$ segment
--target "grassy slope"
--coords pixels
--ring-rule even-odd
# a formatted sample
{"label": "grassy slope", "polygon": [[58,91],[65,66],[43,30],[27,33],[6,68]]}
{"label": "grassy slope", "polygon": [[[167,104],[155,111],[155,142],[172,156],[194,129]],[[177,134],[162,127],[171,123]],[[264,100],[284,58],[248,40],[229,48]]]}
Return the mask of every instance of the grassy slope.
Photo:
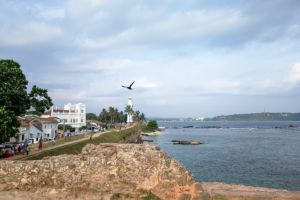
{"label": "grassy slope", "polygon": [[122,130],[119,132],[114,131],[105,133],[96,138],[93,138],[93,140],[88,140],[76,143],[77,144],[72,144],[61,147],[54,149],[46,151],[36,156],[30,157],[29,160],[38,160],[48,156],[55,156],[63,154],[79,154],[84,146],[89,143],[95,144],[106,143],[116,143],[124,141],[126,138],[132,135],[138,133],[141,129],[141,125],[137,125],[133,127],[128,129]]}

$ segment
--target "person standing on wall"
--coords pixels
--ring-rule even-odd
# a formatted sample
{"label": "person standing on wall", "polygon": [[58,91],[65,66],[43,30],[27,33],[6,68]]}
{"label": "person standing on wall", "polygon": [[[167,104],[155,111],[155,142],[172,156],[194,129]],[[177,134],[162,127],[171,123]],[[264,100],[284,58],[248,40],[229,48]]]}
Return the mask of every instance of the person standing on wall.
{"label": "person standing on wall", "polygon": [[42,150],[42,147],[43,143],[42,136],[39,140],[39,142],[38,149],[41,150]]}

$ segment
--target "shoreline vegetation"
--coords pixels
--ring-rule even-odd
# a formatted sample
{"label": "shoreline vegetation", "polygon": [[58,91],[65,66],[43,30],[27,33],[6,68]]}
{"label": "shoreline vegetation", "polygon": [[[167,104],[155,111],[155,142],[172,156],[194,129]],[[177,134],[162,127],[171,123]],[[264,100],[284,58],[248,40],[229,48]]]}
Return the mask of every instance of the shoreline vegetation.
{"label": "shoreline vegetation", "polygon": [[161,132],[159,128],[156,120],[150,120],[147,124],[145,127],[144,125],[141,135],[146,136],[155,136],[160,135]]}

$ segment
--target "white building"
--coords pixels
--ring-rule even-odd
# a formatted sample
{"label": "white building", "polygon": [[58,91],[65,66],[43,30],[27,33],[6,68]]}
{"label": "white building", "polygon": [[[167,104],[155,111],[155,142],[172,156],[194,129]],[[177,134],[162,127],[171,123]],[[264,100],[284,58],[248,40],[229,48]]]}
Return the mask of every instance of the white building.
{"label": "white building", "polygon": [[36,116],[26,116],[24,117],[18,117],[19,122],[20,121],[21,125],[19,129],[19,131],[16,135],[16,136],[10,139],[10,142],[23,142],[27,139],[30,143],[37,143],[39,140],[41,138],[50,140],[55,138],[58,127],[59,120],[51,117],[47,118],[40,118]]}
{"label": "white building", "polygon": [[85,104],[80,103],[76,104],[69,104],[71,103],[64,105],[64,108],[62,109],[57,109],[59,108],[54,109],[53,106],[50,111],[46,112],[42,117],[49,117],[49,116],[58,118],[61,120],[60,124],[65,124],[70,125],[74,128],[79,128],[83,126],[86,126],[86,108]]}
{"label": "white building", "polygon": [[[127,113],[127,123],[132,123],[133,121],[133,113]],[[126,104],[132,108],[133,111],[133,106],[132,99],[130,96],[128,99],[128,104]]]}
{"label": "white building", "polygon": [[40,118],[40,120],[42,124],[43,134],[43,138],[52,139],[54,139],[56,135],[56,131],[58,130],[58,125],[60,121],[61,120],[51,117],[47,118]]}

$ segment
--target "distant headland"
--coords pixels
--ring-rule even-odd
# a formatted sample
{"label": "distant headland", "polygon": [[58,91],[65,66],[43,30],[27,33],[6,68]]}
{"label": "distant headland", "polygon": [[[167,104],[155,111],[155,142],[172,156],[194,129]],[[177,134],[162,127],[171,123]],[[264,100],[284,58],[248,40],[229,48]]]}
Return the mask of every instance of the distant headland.
{"label": "distant headland", "polygon": [[267,113],[263,112],[265,113],[258,113],[242,114],[224,115],[218,116],[211,118],[205,118],[206,121],[218,121],[222,120],[233,121],[300,121],[300,113]]}
{"label": "distant headland", "polygon": [[160,121],[300,121],[300,113],[289,113],[285,112],[279,113],[264,112],[260,113],[256,113],[242,114],[222,115],[209,118],[200,117],[196,118],[151,118]]}

